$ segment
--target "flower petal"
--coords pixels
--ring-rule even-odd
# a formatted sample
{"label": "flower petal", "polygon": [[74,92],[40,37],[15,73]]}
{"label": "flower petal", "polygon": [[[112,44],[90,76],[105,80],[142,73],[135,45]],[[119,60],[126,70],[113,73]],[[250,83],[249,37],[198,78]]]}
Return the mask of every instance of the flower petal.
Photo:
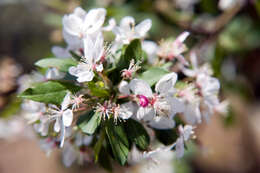
{"label": "flower petal", "polygon": [[177,158],[181,158],[184,154],[184,142],[182,138],[178,138],[176,144],[176,156]]}
{"label": "flower petal", "polygon": [[59,132],[60,130],[60,123],[59,119],[56,119],[54,126],[54,130],[55,132]]}
{"label": "flower petal", "polygon": [[101,28],[103,24],[105,19],[106,11],[104,8],[96,8],[98,9],[93,9],[88,12],[84,20],[84,27],[85,31],[89,34],[91,34],[97,31]]}
{"label": "flower petal", "polygon": [[149,125],[154,128],[159,129],[170,129],[175,127],[175,121],[166,117],[162,116],[155,116],[153,120],[149,122]]}
{"label": "flower petal", "polygon": [[162,94],[166,94],[170,92],[173,92],[174,88],[173,87],[175,84],[177,80],[177,74],[174,72],[167,74],[162,77],[157,83],[155,87],[155,91],[158,93]]}
{"label": "flower petal", "polygon": [[73,119],[73,114],[72,110],[68,109],[65,111],[64,112],[62,116],[62,120],[65,127],[69,127],[72,123]]}
{"label": "flower petal", "polygon": [[80,73],[78,76],[77,80],[79,83],[92,81],[93,77],[94,79],[94,75],[93,71],[87,71]]}
{"label": "flower petal", "polygon": [[81,33],[82,22],[82,18],[81,20],[78,16],[71,14],[69,15],[65,15],[63,18],[63,26],[65,31],[71,35],[77,36],[79,37]]}
{"label": "flower petal", "polygon": [[143,95],[147,97],[152,97],[153,95],[152,91],[148,83],[142,80],[138,79],[133,79],[130,83],[130,85],[129,83],[130,88],[135,95]]}
{"label": "flower petal", "polygon": [[146,34],[150,29],[152,25],[152,21],[149,19],[147,19],[138,24],[135,28],[135,30],[139,37],[144,37]]}
{"label": "flower petal", "polygon": [[123,80],[124,81],[121,81],[118,87],[120,93],[127,95],[130,95],[130,91],[129,84],[128,82]]}
{"label": "flower petal", "polygon": [[125,16],[127,17],[123,17],[120,22],[120,28],[121,28],[125,31],[123,32],[127,32],[131,31],[131,26],[134,26],[135,24],[135,19],[134,18],[130,16]]}
{"label": "flower petal", "polygon": [[71,102],[71,94],[72,93],[68,92],[67,93],[65,96],[61,105],[61,110],[63,110],[67,109],[69,105]]}

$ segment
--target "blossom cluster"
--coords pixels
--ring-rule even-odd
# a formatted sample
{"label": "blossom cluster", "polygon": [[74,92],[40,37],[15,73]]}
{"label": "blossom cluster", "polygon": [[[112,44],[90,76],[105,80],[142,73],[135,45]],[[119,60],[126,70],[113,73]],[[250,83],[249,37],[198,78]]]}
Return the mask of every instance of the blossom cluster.
{"label": "blossom cluster", "polygon": [[[22,112],[25,117],[39,135],[41,147],[48,153],[58,148],[62,148],[64,165],[69,166],[76,161],[82,164],[86,162],[96,161],[102,165],[110,160],[114,160],[123,165],[138,163],[146,159],[151,158],[157,153],[163,151],[174,152],[177,157],[182,157],[185,149],[185,143],[194,136],[194,127],[204,120],[208,122],[213,113],[227,113],[227,101],[219,102],[219,96],[220,84],[218,79],[212,76],[213,72],[209,64],[200,65],[197,61],[196,52],[191,52],[189,60],[186,55],[187,47],[184,43],[190,33],[186,31],[182,33],[175,39],[167,39],[158,43],[145,39],[152,25],[152,21],[148,18],[136,24],[135,19],[129,16],[122,18],[118,25],[115,19],[106,19],[106,10],[102,8],[93,9],[87,12],[78,6],[72,13],[63,17],[63,37],[68,46],[64,47],[55,46],[51,49],[56,58],[47,58],[39,60],[35,64],[42,69],[41,72],[34,72],[19,79],[20,87],[20,97],[24,98],[22,105]],[[115,36],[113,41],[106,41],[103,33],[109,33]],[[158,147],[158,143],[166,145]]]}

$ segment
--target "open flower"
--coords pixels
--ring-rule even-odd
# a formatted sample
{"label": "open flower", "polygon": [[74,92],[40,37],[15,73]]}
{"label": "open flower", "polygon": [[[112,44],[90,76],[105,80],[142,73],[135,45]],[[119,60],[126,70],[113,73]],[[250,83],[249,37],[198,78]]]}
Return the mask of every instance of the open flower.
{"label": "open flower", "polygon": [[135,25],[135,21],[133,17],[129,16],[127,16],[123,18],[122,19],[119,26],[114,27],[112,31],[116,34],[115,42],[122,44],[129,44],[131,40],[138,38],[144,38],[146,34],[149,30],[151,28],[152,22],[150,19],[146,19],[137,25]]}
{"label": "open flower", "polygon": [[180,136],[177,140],[176,143],[176,157],[179,158],[183,156],[184,154],[184,147],[185,143],[190,137],[190,136],[194,134],[193,127],[190,125],[185,125],[184,128],[181,124],[178,128],[178,129]]}
{"label": "open flower", "polygon": [[61,105],[61,109],[54,105],[52,105],[49,111],[51,114],[51,119],[55,119],[54,130],[56,132],[60,132],[61,130],[61,137],[60,147],[62,147],[64,143],[65,137],[65,128],[70,126],[72,124],[73,118],[73,112],[72,110],[68,108],[71,102],[71,98],[70,93],[67,93]]}
{"label": "open flower", "polygon": [[185,66],[181,66],[181,69],[184,74],[189,77],[196,77],[200,74],[212,75],[213,73],[213,72],[209,64],[207,63],[201,66],[199,66],[197,61],[197,57],[195,53],[196,52],[191,52],[190,58],[191,62],[191,67],[192,69],[184,67]]}
{"label": "open flower", "polygon": [[64,16],[63,21],[64,30],[69,34],[73,36],[76,36],[80,38],[84,38],[89,34],[93,34],[97,32],[101,29],[105,19],[106,11],[104,8],[96,8],[98,9],[94,9],[90,10],[86,15],[82,10],[77,9],[77,11],[71,14],[67,15]]}
{"label": "open flower", "polygon": [[84,82],[88,82],[92,80],[94,76],[94,71],[100,72],[103,71],[103,66],[101,60],[104,60],[101,58],[104,58],[106,52],[103,45],[104,40],[103,39],[102,33],[98,33],[96,39],[94,40],[90,37],[88,37],[82,41],[84,41],[84,57],[82,58],[82,62],[81,62],[75,67],[70,67],[69,72],[70,74],[75,76],[77,77],[77,81],[81,83]]}
{"label": "open flower", "polygon": [[140,69],[138,61],[135,65],[135,62],[133,58],[130,62],[129,67],[130,68],[122,70],[122,77],[125,79],[132,79],[134,73]]}
{"label": "open flower", "polygon": [[202,119],[201,121],[200,101],[200,100],[199,96],[195,93],[197,93],[197,90],[195,86],[191,84],[190,84],[181,89],[178,90],[177,95],[178,100],[182,102],[184,107],[183,112],[182,112],[187,123],[192,124],[201,123]]}
{"label": "open flower", "polygon": [[172,60],[176,58],[177,58],[180,63],[184,65],[188,65],[189,64],[185,59],[182,54],[183,53],[187,50],[187,48],[185,44],[183,43],[188,36],[189,36],[189,32],[183,32],[173,41],[170,40],[166,41],[162,41],[161,43],[158,51],[157,54],[164,59],[168,60]]}
{"label": "open flower", "polygon": [[173,117],[177,112],[181,112],[183,107],[181,103],[177,99],[173,97],[174,89],[173,87],[177,79],[177,75],[173,72],[162,77],[156,84],[155,89],[156,93],[153,94],[152,90],[148,84],[144,81],[139,79],[134,79],[127,85],[119,85],[125,88],[119,88],[119,90],[126,92],[122,94],[130,94],[130,90],[134,95],[135,100],[139,106],[136,114],[136,118],[140,120],[146,121],[149,125],[155,128],[161,129],[174,128],[175,124]]}

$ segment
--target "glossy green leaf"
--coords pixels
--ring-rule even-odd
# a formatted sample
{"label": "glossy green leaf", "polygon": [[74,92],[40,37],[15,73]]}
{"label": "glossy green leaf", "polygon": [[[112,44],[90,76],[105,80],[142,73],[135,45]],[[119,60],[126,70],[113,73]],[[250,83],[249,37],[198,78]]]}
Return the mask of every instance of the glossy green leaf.
{"label": "glossy green leaf", "polygon": [[132,119],[128,119],[126,122],[126,132],[128,137],[131,142],[135,143],[138,148],[142,150],[146,150],[148,147],[150,142],[150,138],[147,132],[143,126],[143,125],[136,121]]}
{"label": "glossy green leaf", "polygon": [[69,68],[69,67],[74,66],[78,65],[77,64],[77,61],[73,60],[75,59],[69,58],[45,58],[40,60],[35,63],[36,66],[45,68],[54,67],[58,69],[63,72],[67,72]]}
{"label": "glossy green leaf", "polygon": [[128,68],[131,60],[134,59],[135,61],[136,62],[142,59],[143,54],[140,40],[138,39],[136,39],[132,41],[131,42],[122,52],[122,56],[120,58],[118,63],[117,64],[117,68],[120,70],[124,70],[122,69]]}
{"label": "glossy green leaf", "polygon": [[99,112],[97,112],[91,111],[79,117],[78,122],[77,120],[77,124],[81,130],[85,133],[89,135],[92,135],[96,130],[99,125],[100,125],[101,121],[101,116]]}
{"label": "glossy green leaf", "polygon": [[161,77],[170,72],[166,70],[166,69],[158,67],[153,67],[149,69],[141,74],[140,79],[141,79],[145,81],[151,86],[152,86],[161,79]]}
{"label": "glossy green leaf", "polygon": [[129,151],[129,145],[127,137],[123,127],[123,124],[115,124],[113,120],[110,120],[105,128],[108,139],[108,141],[111,146],[113,155],[114,155],[115,160],[119,162],[122,166],[123,165],[126,163]]}
{"label": "glossy green leaf", "polygon": [[19,97],[45,103],[49,104],[49,103],[58,105],[62,103],[63,99],[67,93],[69,91],[73,93],[74,93],[80,90],[81,88],[70,83],[55,81],[50,81],[41,83],[36,84],[33,88],[26,89],[24,92],[19,95]]}

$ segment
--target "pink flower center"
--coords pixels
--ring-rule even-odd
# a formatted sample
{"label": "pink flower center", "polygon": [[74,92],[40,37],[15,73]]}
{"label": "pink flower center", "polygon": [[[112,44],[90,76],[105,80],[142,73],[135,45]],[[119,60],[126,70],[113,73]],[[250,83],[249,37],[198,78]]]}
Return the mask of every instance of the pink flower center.
{"label": "pink flower center", "polygon": [[140,106],[145,107],[147,107],[149,103],[149,101],[147,97],[143,95],[138,95],[139,101]]}

